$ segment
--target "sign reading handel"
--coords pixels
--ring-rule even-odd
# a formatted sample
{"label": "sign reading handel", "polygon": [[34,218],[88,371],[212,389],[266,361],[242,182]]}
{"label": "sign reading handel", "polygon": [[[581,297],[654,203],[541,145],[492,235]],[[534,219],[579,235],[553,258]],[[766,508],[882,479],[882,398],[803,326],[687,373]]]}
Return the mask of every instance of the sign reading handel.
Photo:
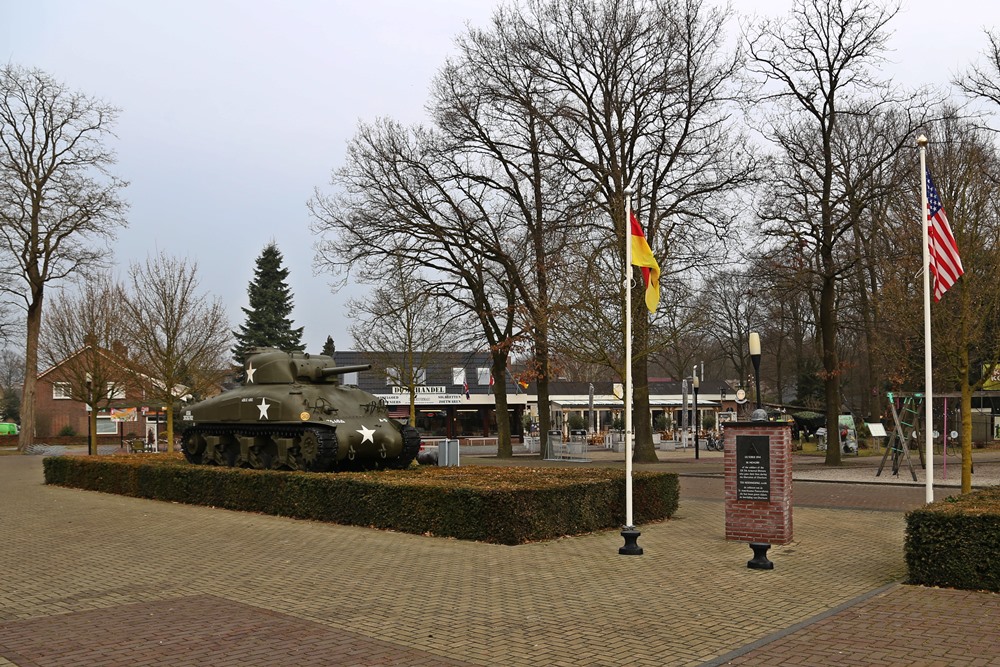
{"label": "sign reading handel", "polygon": [[768,436],[751,435],[736,435],[736,500],[764,501],[770,502],[770,461],[769,440]]}

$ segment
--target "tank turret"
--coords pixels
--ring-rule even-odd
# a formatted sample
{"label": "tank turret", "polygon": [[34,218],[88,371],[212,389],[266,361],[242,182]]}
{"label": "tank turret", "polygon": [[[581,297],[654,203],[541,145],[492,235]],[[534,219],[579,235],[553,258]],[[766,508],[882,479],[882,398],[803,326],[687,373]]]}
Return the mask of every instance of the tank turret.
{"label": "tank turret", "polygon": [[182,410],[182,452],[191,463],[261,468],[324,471],[407,467],[419,451],[420,439],[416,429],[389,418],[385,402],[371,394],[341,383],[343,374],[370,369],[370,365],[337,366],[331,356],[286,352],[269,348],[257,348],[247,356],[241,386]]}

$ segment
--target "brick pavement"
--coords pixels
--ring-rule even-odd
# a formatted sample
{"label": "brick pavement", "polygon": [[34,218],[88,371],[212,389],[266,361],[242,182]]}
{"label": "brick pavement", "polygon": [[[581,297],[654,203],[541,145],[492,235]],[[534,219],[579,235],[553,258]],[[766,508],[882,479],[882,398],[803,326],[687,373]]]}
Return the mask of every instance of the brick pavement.
{"label": "brick pavement", "polygon": [[[747,570],[748,546],[724,541],[723,503],[711,497],[712,478],[683,478],[681,508],[674,520],[642,527],[643,557],[619,556],[622,537],[611,531],[510,548],[127,498],[41,485],[40,457],[0,456],[0,640],[0,667],[211,664],[268,665],[699,665],[741,660],[741,664],[795,664],[804,646],[828,657],[847,648],[863,658],[886,644],[879,620],[895,609],[911,624],[955,637],[941,664],[971,664],[970,659],[997,659],[995,642],[980,647],[971,641],[996,625],[996,616],[985,615],[988,627],[969,623],[971,605],[995,604],[997,596],[893,585],[905,575],[902,554],[903,527],[899,490],[864,485],[830,501],[818,490],[814,505],[795,507],[795,542],[770,550],[775,571]],[[960,653],[964,635],[976,652]],[[875,664],[916,664],[919,660],[903,659]],[[838,631],[842,618],[854,624]]]}

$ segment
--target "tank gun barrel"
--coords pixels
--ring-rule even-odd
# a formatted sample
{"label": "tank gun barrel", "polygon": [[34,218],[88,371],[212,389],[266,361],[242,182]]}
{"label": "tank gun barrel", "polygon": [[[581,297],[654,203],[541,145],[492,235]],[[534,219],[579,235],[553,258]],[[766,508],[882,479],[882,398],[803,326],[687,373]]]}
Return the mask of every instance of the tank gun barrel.
{"label": "tank gun barrel", "polygon": [[359,364],[357,365],[350,365],[324,368],[320,370],[320,376],[325,377],[332,375],[338,375],[355,372],[365,371],[371,369],[371,364]]}

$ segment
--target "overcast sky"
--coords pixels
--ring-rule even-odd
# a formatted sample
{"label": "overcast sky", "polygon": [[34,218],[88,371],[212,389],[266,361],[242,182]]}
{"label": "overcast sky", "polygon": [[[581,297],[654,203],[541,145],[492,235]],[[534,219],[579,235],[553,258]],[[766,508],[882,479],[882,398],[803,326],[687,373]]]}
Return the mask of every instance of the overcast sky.
{"label": "overcast sky", "polygon": [[[283,253],[295,302],[294,322],[305,329],[306,351],[317,352],[330,334],[340,350],[352,347],[345,314],[346,293],[332,294],[327,276],[313,274],[313,243],[306,203],[317,186],[327,191],[331,170],[341,165],[346,144],[359,122],[385,115],[406,123],[422,122],[429,81],[453,49],[453,39],[469,25],[484,27],[498,4],[495,0],[282,0],[169,0],[0,0],[0,60],[43,69],[62,82],[123,109],[116,132],[117,174],[128,181],[129,228],[120,232],[114,258],[121,269],[160,250],[197,259],[203,288],[223,300],[234,328],[241,324],[256,257],[272,239]],[[983,27],[1000,27],[1000,10],[994,0],[954,0],[948,3],[906,0],[892,27],[896,30],[888,73],[904,85],[946,84],[952,75],[972,62],[986,46]],[[744,0],[733,4],[739,9],[773,16],[787,13],[791,0]]]}

